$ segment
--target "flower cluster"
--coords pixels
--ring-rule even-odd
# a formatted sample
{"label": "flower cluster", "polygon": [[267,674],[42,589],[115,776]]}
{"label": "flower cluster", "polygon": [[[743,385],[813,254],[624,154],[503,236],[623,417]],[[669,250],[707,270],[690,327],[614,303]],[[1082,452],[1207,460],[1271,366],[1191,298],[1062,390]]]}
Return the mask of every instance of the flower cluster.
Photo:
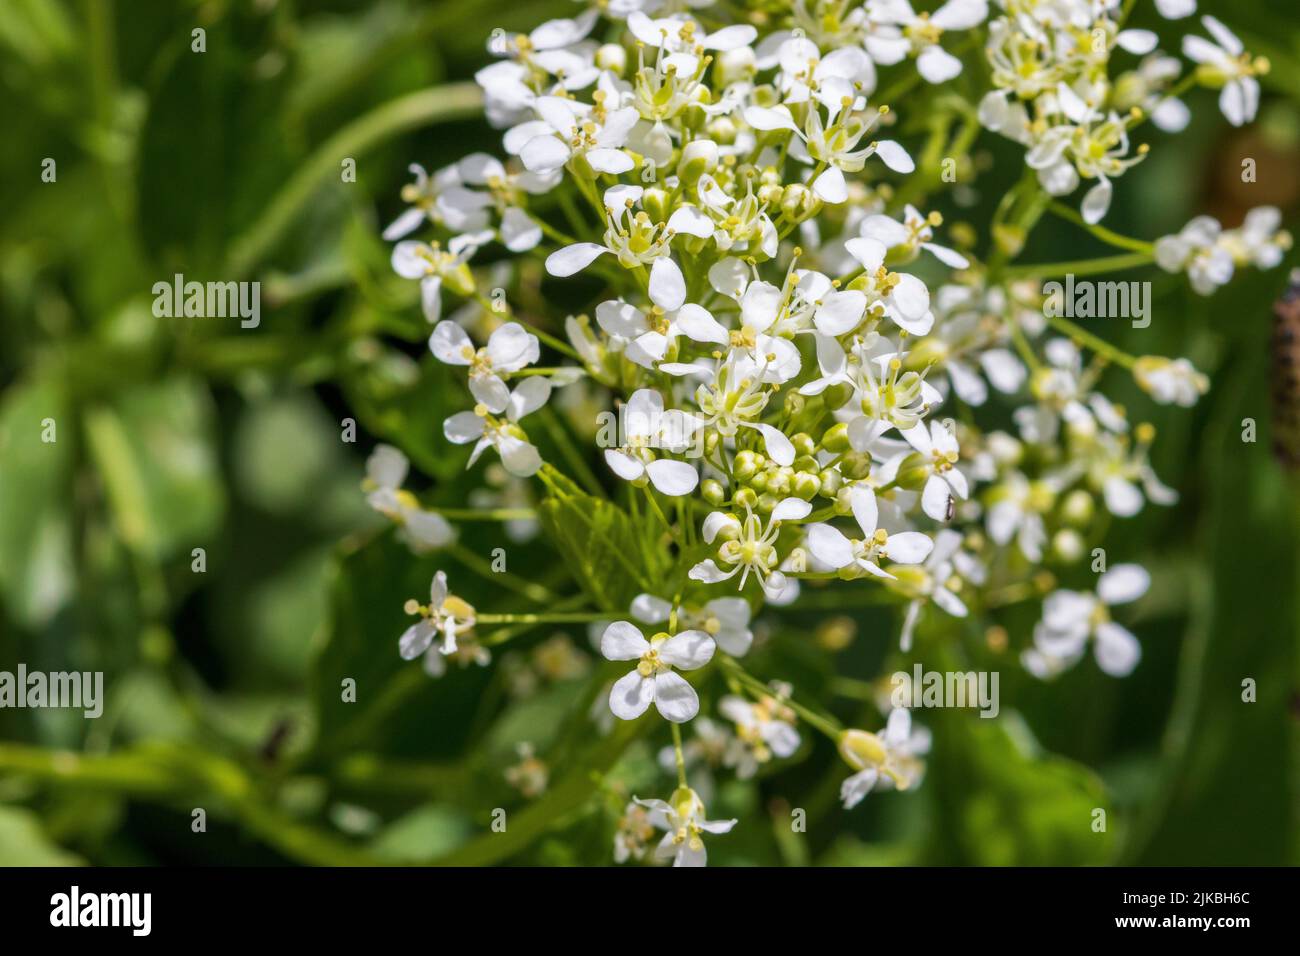
{"label": "flower cluster", "polygon": [[[550,502],[567,495],[575,459],[598,471],[574,475],[676,569],[626,607],[597,606],[566,619],[594,622],[601,656],[631,666],[600,695],[606,718],[669,722],[679,786],[671,799],[627,803],[614,845],[617,860],[640,859],[660,829],[659,856],[684,866],[704,863],[704,834],[725,834],[735,822],[706,821],[702,796],[686,782],[692,763],[728,768],[744,779],[800,752],[802,725],[832,737],[854,774],[842,786],[846,808],[878,789],[918,785],[931,739],[904,708],[883,713],[879,732],[847,727],[785,685],[763,683],[747,671],[761,641],[755,614],[800,605],[810,592],[865,593],[898,607],[897,652],[921,654],[953,618],[987,617],[1009,602],[1042,601],[1042,623],[1018,647],[1027,672],[1048,679],[1081,660],[1090,640],[1102,671],[1122,677],[1139,663],[1138,639],[1110,618],[1112,607],[1140,598],[1150,579],[1137,565],[1116,565],[1085,591],[1056,588],[1055,573],[1074,574],[1105,522],[1176,500],[1148,460],[1156,431],[1102,393],[1104,373],[1120,368],[1157,403],[1191,406],[1209,383],[1184,357],[1132,356],[1044,308],[1044,292],[1031,272],[1006,268],[1051,200],[1088,183],[1080,214],[1061,213],[1098,237],[1118,179],[1148,153],[1131,136],[1148,117],[1163,132],[1182,128],[1188,111],[1177,97],[1196,84],[1220,88],[1223,113],[1236,125],[1255,116],[1263,63],[1211,16],[1182,49],[1198,66],[1185,80],[1152,31],[1126,29],[1119,0],[951,0],[929,15],[900,0],[775,2],[730,23],[721,8],[624,0],[489,45],[497,60],[478,74],[488,120],[503,132],[501,157],[475,154],[431,175],[416,167],[405,210],[387,231],[397,274],[418,281],[434,357],[466,372],[467,406],[442,423],[448,442],[473,445],[469,467],[491,448],[512,480],[532,479]],[[936,101],[939,132],[990,130],[1024,144],[1028,173],[1006,194],[983,254],[967,229],[950,231],[925,201],[947,181],[907,144],[909,125],[887,96],[951,81],[974,63],[993,88]],[[1155,243],[1124,239],[1144,263],[1187,274],[1206,295],[1246,264],[1271,268],[1289,243],[1276,210],[1260,209],[1233,231],[1203,217]],[[449,594],[440,571],[428,605],[409,602],[421,619],[400,638],[402,657],[455,655],[476,625],[536,623],[548,615],[482,615]],[[403,490],[406,460],[381,447],[370,464],[370,502],[425,550],[451,541],[450,525]],[[584,451],[570,436],[592,434],[582,414],[617,412],[617,428]],[[529,418],[556,396],[545,441]],[[1162,15],[1188,16],[1191,0],[1162,0]],[[623,538],[606,556],[635,562]],[[678,725],[696,719],[696,735],[683,745]],[[463,306],[443,319],[444,297]],[[472,264],[490,249],[493,267]]]}

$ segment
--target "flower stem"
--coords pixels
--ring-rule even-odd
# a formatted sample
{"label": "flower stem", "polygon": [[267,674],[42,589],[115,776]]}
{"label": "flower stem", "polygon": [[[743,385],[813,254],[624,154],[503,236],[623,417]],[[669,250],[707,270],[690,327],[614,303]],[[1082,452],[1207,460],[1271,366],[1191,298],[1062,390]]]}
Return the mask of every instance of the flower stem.
{"label": "flower stem", "polygon": [[684,788],[688,787],[680,726],[677,722],[672,722],[671,727],[679,787]]}

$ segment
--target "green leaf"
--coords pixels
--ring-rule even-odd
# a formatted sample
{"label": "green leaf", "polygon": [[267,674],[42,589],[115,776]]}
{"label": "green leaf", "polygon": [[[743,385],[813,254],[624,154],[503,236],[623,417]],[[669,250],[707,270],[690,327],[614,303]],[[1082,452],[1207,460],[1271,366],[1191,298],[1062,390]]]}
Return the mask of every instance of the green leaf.
{"label": "green leaf", "polygon": [[0,864],[7,866],[83,866],[85,861],[55,845],[46,835],[36,814],[24,808],[0,805]]}
{"label": "green leaf", "polygon": [[9,610],[18,621],[30,627],[42,626],[67,602],[73,590],[75,577],[72,552],[71,500],[72,450],[76,439],[73,420],[60,389],[51,380],[39,379],[11,390],[0,407],[0,587]]}
{"label": "green leaf", "polygon": [[[1020,718],[1008,712],[996,719],[983,719],[969,712],[929,710],[935,740],[926,787],[932,787],[938,801],[939,841],[944,862],[978,866],[1095,865],[1109,861],[1115,824],[1102,783],[1090,770],[1069,760],[1040,751]],[[1094,811],[1106,811],[1106,832],[1094,831]]]}
{"label": "green leaf", "polygon": [[596,607],[620,613],[626,610],[637,594],[647,591],[660,592],[669,567],[669,554],[648,547],[627,513],[613,503],[570,488],[550,495],[541,503],[539,511],[546,533]]}
{"label": "green leaf", "polygon": [[106,487],[119,535],[130,548],[161,562],[180,552],[188,554],[193,547],[207,547],[221,522],[225,505],[213,434],[213,411],[206,391],[195,379],[177,378],[141,385],[120,393],[108,404],[89,409],[84,418],[90,451]]}

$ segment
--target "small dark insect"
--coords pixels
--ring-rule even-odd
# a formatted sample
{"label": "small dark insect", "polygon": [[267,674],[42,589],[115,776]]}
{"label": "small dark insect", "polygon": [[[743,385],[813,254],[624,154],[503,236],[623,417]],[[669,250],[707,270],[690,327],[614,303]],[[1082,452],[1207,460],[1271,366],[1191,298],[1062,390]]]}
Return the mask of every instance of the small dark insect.
{"label": "small dark insect", "polygon": [[945,521],[951,521],[955,515],[955,498],[950,494],[947,499],[947,502],[945,514]]}
{"label": "small dark insect", "polygon": [[1274,454],[1285,467],[1293,469],[1300,468],[1300,269],[1292,271],[1288,288],[1276,302],[1273,309],[1275,318],[1271,346],[1272,365],[1273,445]]}
{"label": "small dark insect", "polygon": [[259,749],[259,756],[265,763],[275,763],[278,759],[293,730],[293,721],[287,718],[281,718],[273,726]]}

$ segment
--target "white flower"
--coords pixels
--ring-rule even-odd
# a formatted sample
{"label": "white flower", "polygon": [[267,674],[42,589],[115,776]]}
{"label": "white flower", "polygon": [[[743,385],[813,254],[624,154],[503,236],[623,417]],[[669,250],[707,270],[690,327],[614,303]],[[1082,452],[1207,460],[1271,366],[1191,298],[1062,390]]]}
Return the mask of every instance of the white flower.
{"label": "white flower", "polygon": [[1254,120],[1258,108],[1260,89],[1256,76],[1268,71],[1268,62],[1260,58],[1252,61],[1238,37],[1213,16],[1203,16],[1201,21],[1216,43],[1191,34],[1183,38],[1183,54],[1200,65],[1197,71],[1198,76],[1209,85],[1222,87],[1218,103],[1223,114],[1233,126],[1241,126]]}
{"label": "white flower", "polygon": [[429,605],[421,605],[414,599],[407,601],[405,609],[408,614],[418,614],[422,619],[407,629],[399,639],[399,651],[403,659],[412,660],[429,650],[436,636],[441,635],[440,654],[449,655],[457,652],[457,636],[472,629],[476,621],[476,610],[464,601],[448,592],[446,574],[438,570],[432,579]]}
{"label": "white flower", "polygon": [[415,553],[422,553],[443,547],[455,539],[455,534],[450,524],[438,513],[422,509],[413,495],[402,488],[409,469],[409,461],[399,449],[387,444],[379,444],[368,458],[363,488],[367,493],[367,504],[399,525],[402,533]]}
{"label": "white flower", "polygon": [[754,129],[762,131],[788,130],[797,137],[802,150],[811,160],[827,166],[810,184],[817,197],[830,204],[844,203],[848,197],[845,172],[855,173],[862,170],[868,157],[877,154],[890,169],[908,174],[914,170],[914,163],[901,145],[891,140],[874,141],[859,150],[858,144],[879,120],[879,112],[867,119],[856,114],[856,95],[849,84],[832,76],[822,89],[822,102],[829,111],[824,123],[819,108],[809,108],[803,130],[796,124],[788,108],[783,105],[771,108],[755,106],[745,108],[744,118]]}
{"label": "white flower", "polygon": [[[956,436],[942,422],[932,421],[927,432],[924,422],[901,432],[903,436],[921,456],[923,460],[914,467],[921,469],[927,476],[922,495],[922,510],[935,521],[946,521],[950,519],[951,499],[950,492],[965,500],[969,492],[965,475],[955,467],[960,453]],[[908,456],[896,460],[900,465]]]}
{"label": "white flower", "polygon": [[949,615],[960,618],[968,616],[968,609],[957,593],[962,583],[959,573],[974,584],[983,584],[985,571],[977,559],[961,550],[962,534],[952,529],[945,528],[939,531],[934,540],[934,547],[922,568],[923,573],[917,577],[908,576],[907,583],[920,595],[908,605],[900,638],[900,648],[905,653],[911,650],[914,629],[924,602],[929,599]]}
{"label": "white flower", "polygon": [[435,327],[429,339],[429,346],[434,356],[445,364],[469,367],[469,388],[475,399],[496,415],[506,410],[510,398],[510,391],[503,378],[537,361],[541,353],[538,338],[516,322],[505,323],[494,331],[483,348],[475,350],[469,337],[462,327],[453,320],[444,320]]}
{"label": "white flower", "polygon": [[767,763],[774,757],[783,759],[792,756],[798,748],[802,739],[792,723],[793,715],[789,708],[773,697],[765,697],[756,703],[735,695],[728,695],[719,702],[719,711],[735,724],[738,737],[746,746],[748,759],[736,775],[742,779],[753,775],[759,765]]}
{"label": "white flower", "polygon": [[811,511],[811,504],[791,496],[779,502],[773,510],[765,528],[761,518],[748,509],[743,522],[732,514],[714,511],[706,517],[702,531],[705,542],[711,544],[720,536],[724,539],[717,552],[717,560],[731,567],[724,572],[712,558],[697,563],[689,573],[690,579],[712,584],[727,580],[741,573],[740,588],[744,586],[751,571],[755,573],[762,588],[769,598],[785,590],[786,576],[778,569],[779,559],[775,546],[783,521],[804,519]]}
{"label": "white flower", "polygon": [[613,254],[626,269],[638,269],[651,264],[648,289],[652,302],[667,312],[674,312],[682,307],[686,298],[685,280],[680,268],[671,257],[669,244],[675,232],[665,224],[655,223],[644,210],[633,214],[632,209],[645,193],[641,186],[615,186],[606,191],[604,199],[608,223],[603,244],[580,242],[566,246],[550,254],[546,260],[546,269],[553,276],[565,278],[580,272],[602,255]]}
{"label": "white flower", "polygon": [[716,649],[713,639],[703,631],[689,630],[672,635],[658,633],[648,642],[636,626],[626,621],[617,621],[608,626],[601,637],[600,648],[603,656],[610,661],[637,661],[636,668],[614,683],[610,693],[609,706],[615,716],[624,720],[636,719],[653,703],[664,719],[677,723],[688,721],[698,714],[699,700],[694,688],[672,668],[692,670],[707,664]]}
{"label": "white flower", "polygon": [[[711,635],[719,648],[737,658],[747,653],[754,638],[749,626],[752,612],[748,602],[742,597],[712,599],[700,607],[685,605],[678,608],[678,625],[701,630]],[[662,624],[670,619],[672,605],[669,601],[644,593],[637,596],[631,604],[630,612],[637,620],[647,624]]]}
{"label": "white flower", "polygon": [[883,732],[879,735],[856,729],[847,730],[840,735],[839,751],[847,763],[858,772],[843,781],[840,794],[845,810],[857,806],[872,789],[896,788],[901,791],[913,787],[919,783],[924,771],[924,763],[920,758],[929,752],[931,740],[928,730],[920,727],[913,728],[909,711],[899,707],[890,712]]}
{"label": "white flower", "polygon": [[459,170],[454,166],[444,168],[430,177],[423,167],[412,163],[408,168],[415,178],[414,182],[403,187],[400,198],[410,206],[382,232],[382,238],[388,241],[402,239],[425,223],[444,224],[453,231],[477,232],[487,227],[487,217],[480,207],[466,215],[454,205],[449,206],[443,201],[444,194],[458,187],[461,182]]}
{"label": "white flower", "polygon": [[939,41],[944,31],[971,29],[987,19],[988,11],[986,0],[950,0],[933,13],[915,14],[907,0],[877,0],[867,5],[869,17],[873,22],[888,25],[894,29],[876,31],[866,37],[865,46],[876,62],[885,65],[895,64],[909,53],[917,57],[917,70],[928,83],[937,84],[953,79],[963,71],[961,61],[940,47]]}
{"label": "white flower", "polygon": [[454,414],[444,421],[444,435],[450,441],[457,444],[476,442],[468,464],[471,468],[488,446],[496,448],[507,471],[518,477],[531,477],[541,466],[541,459],[537,449],[524,438],[517,424],[520,419],[543,406],[550,395],[551,385],[546,378],[534,377],[525,380],[510,394],[505,410],[506,420],[497,419],[484,404],[480,403],[474,411]]}
{"label": "white flower", "polygon": [[1111,620],[1109,607],[1132,602],[1145,594],[1150,584],[1150,576],[1140,565],[1121,563],[1103,574],[1098,580],[1096,593],[1059,590],[1052,593],[1044,601],[1042,619],[1034,631],[1034,648],[1046,658],[1069,665],[1082,656],[1087,641],[1091,637],[1098,666],[1110,676],[1123,677],[1132,672],[1141,657],[1140,646],[1131,632]]}
{"label": "white flower", "polygon": [[506,139],[506,149],[519,144],[518,154],[526,169],[535,173],[551,173],[580,158],[585,158],[587,165],[598,173],[621,174],[634,168],[633,158],[623,148],[638,118],[636,110],[629,107],[606,110],[604,90],[593,93],[596,105],[590,106],[566,97],[540,96],[533,105],[541,120],[531,121],[514,128]]}
{"label": "white flower", "polygon": [[[888,271],[883,265],[887,250],[886,244],[876,238],[858,237],[847,241],[844,248],[863,267],[864,275],[853,283],[854,288],[840,295],[856,295],[861,297],[862,307],[876,314],[883,314],[908,333],[919,336],[927,335],[933,326],[934,318],[930,310],[930,294],[924,282],[909,274]],[[822,334],[838,336],[850,331],[857,325],[825,320],[819,310],[817,328]]]}
{"label": "white flower", "polygon": [[1133,375],[1139,386],[1160,404],[1174,404],[1184,407],[1192,407],[1201,395],[1207,391],[1209,383],[1205,375],[1197,371],[1190,361],[1184,358],[1173,360],[1160,356],[1144,356],[1137,359],[1133,368]]}
{"label": "white flower", "polygon": [[726,834],[739,822],[734,819],[723,821],[709,821],[705,819],[705,808],[698,794],[688,788],[679,788],[672,796],[670,801],[633,799],[650,811],[650,822],[654,827],[667,831],[656,850],[656,858],[673,860],[673,866],[705,866],[708,858],[701,834]]}
{"label": "white flower", "polygon": [[1155,242],[1154,252],[1157,265],[1169,272],[1186,271],[1192,287],[1199,295],[1209,295],[1232,278],[1234,267],[1232,254],[1218,243],[1222,226],[1210,216],[1198,216],[1188,222],[1178,234],[1162,237]]}
{"label": "white flower", "polygon": [[758,363],[745,349],[732,350],[725,360],[719,362],[709,381],[700,385],[695,394],[696,402],[703,416],[701,427],[712,428],[725,437],[735,436],[742,428],[757,431],[762,436],[768,456],[780,465],[791,465],[795,458],[794,447],[787,436],[775,426],[751,420],[762,414],[771,393],[764,383],[764,375],[769,361]]}
{"label": "white flower", "polygon": [[1225,231],[1219,235],[1218,245],[1230,253],[1236,265],[1252,265],[1261,269],[1271,269],[1281,262],[1284,251],[1291,247],[1292,238],[1289,232],[1280,229],[1281,213],[1275,206],[1264,206],[1251,209],[1246,215],[1243,224],[1236,229]]}
{"label": "white flower", "polygon": [[863,535],[862,539],[850,539],[835,527],[822,523],[811,524],[806,529],[808,550],[817,560],[834,569],[856,566],[877,577],[894,580],[896,576],[880,568],[880,562],[887,561],[903,565],[921,564],[934,546],[929,537],[921,533],[908,531],[891,535],[879,527],[878,506],[874,491],[867,485],[856,485],[850,491],[849,498],[853,514]]}
{"label": "white flower", "polygon": [[1170,19],[1179,19],[1193,14],[1196,9],[1196,0],[1155,0],[1156,7],[1161,16]]}
{"label": "white flower", "polygon": [[905,208],[902,223],[884,214],[867,215],[860,228],[860,237],[877,240],[888,250],[901,250],[901,254],[908,258],[914,258],[918,250],[925,249],[946,265],[956,269],[967,269],[970,264],[966,258],[953,250],[933,242],[933,227],[942,224],[942,217],[937,213],[931,213],[929,217],[923,217],[916,208],[909,204]]}
{"label": "white flower", "polygon": [[697,470],[689,463],[668,458],[656,458],[651,448],[664,447],[674,451],[682,450],[691,438],[679,424],[688,417],[677,410],[665,414],[662,395],[652,389],[639,389],[631,396],[622,416],[625,445],[620,448],[605,449],[605,458],[611,469],[626,481],[637,482],[646,477],[660,493],[671,496],[683,496],[695,490],[699,480]]}
{"label": "white flower", "polygon": [[420,280],[422,309],[429,322],[437,322],[441,312],[441,289],[445,282],[456,294],[467,295],[473,292],[474,283],[467,264],[478,248],[493,237],[490,231],[455,236],[450,241],[445,252],[438,243],[429,244],[411,240],[400,241],[393,249],[391,263],[395,272],[404,278]]}

